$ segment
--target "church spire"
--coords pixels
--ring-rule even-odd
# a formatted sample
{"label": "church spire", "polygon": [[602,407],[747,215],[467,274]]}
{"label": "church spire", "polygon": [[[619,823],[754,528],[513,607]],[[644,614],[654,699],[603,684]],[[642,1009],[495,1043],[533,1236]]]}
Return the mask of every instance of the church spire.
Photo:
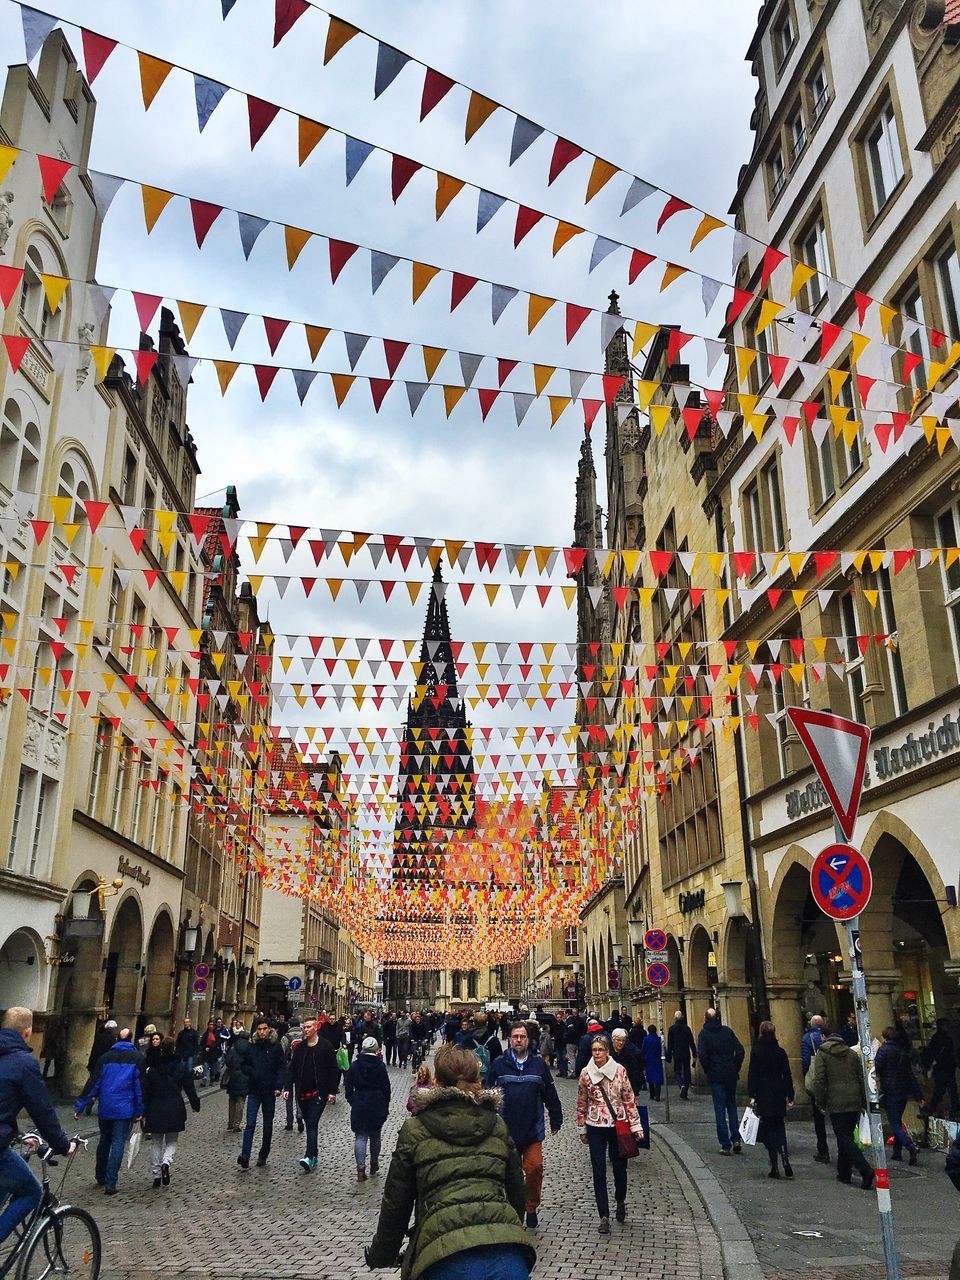
{"label": "church spire", "polygon": [[[620,326],[606,347],[604,373],[609,374],[616,374],[628,377],[630,373],[630,365],[627,348],[627,336],[625,330]],[[620,316],[619,296],[614,289],[609,296],[609,306],[607,310],[608,315]]]}

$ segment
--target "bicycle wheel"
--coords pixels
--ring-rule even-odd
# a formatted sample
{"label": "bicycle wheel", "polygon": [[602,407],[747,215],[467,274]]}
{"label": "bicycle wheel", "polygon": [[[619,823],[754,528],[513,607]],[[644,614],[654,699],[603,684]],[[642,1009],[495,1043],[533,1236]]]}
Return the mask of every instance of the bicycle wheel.
{"label": "bicycle wheel", "polygon": [[101,1238],[96,1222],[88,1212],[78,1207],[65,1206],[56,1210],[42,1221],[39,1231],[28,1244],[16,1273],[18,1280],[44,1280],[51,1276],[64,1276],[75,1277],[79,1280],[97,1280],[101,1266]]}

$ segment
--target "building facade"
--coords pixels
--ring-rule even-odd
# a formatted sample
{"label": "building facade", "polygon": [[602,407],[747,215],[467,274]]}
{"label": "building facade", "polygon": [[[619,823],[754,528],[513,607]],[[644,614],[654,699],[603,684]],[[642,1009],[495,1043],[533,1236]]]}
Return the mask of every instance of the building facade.
{"label": "building facade", "polygon": [[[758,81],[753,154],[741,173],[733,211],[738,229],[755,238],[737,267],[737,283],[787,308],[777,319],[748,307],[727,336],[740,349],[727,374],[727,408],[801,418],[797,432],[732,430],[718,449],[708,508],[722,527],[720,547],[755,555],[749,570],[733,582],[723,635],[737,645],[737,661],[756,665],[753,705],[757,731],[745,733],[745,799],[763,923],[763,959],[770,1006],[781,1041],[793,1050],[809,1014],[823,1011],[834,1024],[853,1007],[840,932],[815,908],[809,889],[810,861],[833,837],[829,808],[785,715],[790,704],[826,709],[870,724],[873,734],[867,783],[853,841],[870,860],[875,891],[860,921],[873,1027],[905,1015],[919,1044],[944,1015],[957,1027],[960,1010],[960,921],[955,905],[960,855],[946,835],[960,796],[960,643],[956,554],[960,534],[958,453],[936,431],[957,427],[956,339],[960,333],[960,29],[944,22],[944,5],[876,0],[846,3],[764,3],[749,54]],[[763,244],[792,256],[761,289]]]}

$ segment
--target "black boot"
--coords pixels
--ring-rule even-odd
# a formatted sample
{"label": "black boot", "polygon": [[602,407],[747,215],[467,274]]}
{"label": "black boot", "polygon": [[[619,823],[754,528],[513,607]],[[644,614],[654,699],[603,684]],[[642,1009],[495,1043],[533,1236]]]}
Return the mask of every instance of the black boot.
{"label": "black boot", "polygon": [[780,1152],[783,1166],[783,1173],[785,1178],[790,1179],[794,1178],[793,1172],[786,1149],[785,1149]]}
{"label": "black boot", "polygon": [[780,1179],[780,1174],[778,1166],[778,1158],[776,1152],[769,1152],[770,1164],[770,1169],[768,1175],[769,1178],[776,1179]]}

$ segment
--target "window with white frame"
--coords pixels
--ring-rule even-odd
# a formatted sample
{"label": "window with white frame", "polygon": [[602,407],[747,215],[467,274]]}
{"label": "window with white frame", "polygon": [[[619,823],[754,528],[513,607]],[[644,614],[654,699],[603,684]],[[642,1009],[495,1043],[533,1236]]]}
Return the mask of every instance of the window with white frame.
{"label": "window with white frame", "polygon": [[106,771],[109,758],[108,754],[112,737],[112,727],[108,720],[99,719],[93,749],[87,811],[90,816],[97,817],[99,813]]}
{"label": "window with white frame", "polygon": [[72,523],[80,526],[70,545],[72,554],[82,561],[87,542],[86,515],[85,503],[92,498],[92,488],[83,463],[77,454],[71,452],[63,461],[58,479],[57,496],[69,499],[71,506],[65,523]]}
{"label": "window with white frame", "polygon": [[41,441],[40,429],[17,400],[11,398],[6,401],[0,426],[0,481],[7,489],[32,494],[37,493],[40,467]]}
{"label": "window with white frame", "polygon": [[819,443],[813,442],[814,477],[818,507],[822,506],[832,498],[836,492],[837,486],[833,452],[832,428],[828,427],[824,432]]}
{"label": "window with white frame", "polygon": [[[863,462],[863,453],[861,435],[862,426],[858,423],[856,433],[849,433],[849,444],[847,435],[841,432],[838,443],[841,478],[845,480],[860,468]],[[840,388],[837,397],[837,403],[849,410],[848,421],[853,421],[857,419],[859,404],[854,387],[852,371],[847,370],[849,375]]]}
{"label": "window with white frame", "polygon": [[866,152],[875,214],[882,209],[903,177],[905,173],[895,110],[892,102],[887,100],[881,109],[877,119],[866,135]]}
{"label": "window with white frame", "polygon": [[579,955],[579,927],[575,925],[566,927],[564,933],[564,953],[565,957],[574,957]]}
{"label": "window with white frame", "polygon": [[829,83],[824,59],[820,57],[807,79],[807,84],[812,117],[814,123],[818,122],[829,105],[831,99]]}
{"label": "window with white frame", "polygon": [[775,64],[778,70],[783,67],[791,52],[796,42],[797,34],[796,24],[790,3],[787,3],[776,17],[772,26],[774,57]]}
{"label": "window with white frame", "polygon": [[109,824],[115,830],[119,830],[121,816],[126,789],[126,777],[131,766],[128,759],[129,743],[125,736],[121,734],[118,740],[118,759]]}
{"label": "window with white frame", "polygon": [[883,630],[888,639],[885,643],[892,706],[894,715],[904,715],[908,709],[908,702],[902,663],[899,651],[897,622],[890,573],[888,567],[882,566],[877,571],[876,578],[879,595],[878,601],[883,623]]}
{"label": "window with white frame", "polygon": [[952,243],[936,258],[936,275],[943,321],[947,334],[954,339],[960,337],[960,258],[956,245]]}
{"label": "window with white frame", "polygon": [[863,698],[865,685],[864,656],[860,646],[861,632],[858,623],[857,611],[853,591],[849,590],[840,598],[840,619],[844,650],[846,680],[849,694],[850,714],[852,718],[865,724],[865,711]]}
{"label": "window with white frame", "polygon": [[39,783],[32,835],[28,874],[32,876],[37,875],[39,871],[45,871],[49,863],[50,841],[50,831],[55,800],[56,782],[53,778],[43,777]]}
{"label": "window with white frame", "polygon": [[910,373],[909,384],[916,390],[923,391],[926,387],[928,376],[927,369],[930,359],[929,336],[926,325],[926,316],[921,291],[918,287],[906,295],[901,304],[902,313],[915,323],[907,327],[905,346],[912,353],[920,357],[920,361]]}
{"label": "window with white frame", "polygon": [[796,164],[806,147],[808,138],[805,120],[802,109],[798,106],[790,120],[788,126],[791,148],[791,163]]}
{"label": "window with white frame", "polygon": [[37,245],[31,245],[26,252],[18,309],[21,321],[43,341],[56,339],[60,330],[59,313],[55,315],[50,309],[46,296],[41,277],[46,271],[40,250]]}
{"label": "window with white frame", "polygon": [[[768,673],[772,691],[773,718],[777,742],[780,776],[785,777],[789,771],[786,750],[787,739],[793,731],[787,713],[788,706],[795,705],[809,707],[809,686],[805,667],[799,685],[796,684],[786,670],[782,671],[778,679],[772,670]],[[784,683],[789,678],[796,692],[794,701],[788,703]]]}
{"label": "window with white frame", "polygon": [[[950,618],[956,668],[960,673],[960,559],[943,555],[941,559],[945,601]],[[960,547],[958,536],[960,532],[960,504],[954,502],[937,516],[937,533],[940,546],[946,549],[955,549]]]}
{"label": "window with white frame", "polygon": [[7,862],[8,868],[13,868],[15,861],[18,841],[25,811],[28,806],[33,781],[36,776],[34,771],[21,766],[19,773],[13,816]]}
{"label": "window with white frame", "polygon": [[786,180],[786,171],[782,144],[778,141],[769,156],[767,164],[769,176],[771,201],[775,201],[783,188]]}
{"label": "window with white frame", "polygon": [[805,264],[816,269],[817,274],[807,282],[805,301],[807,310],[812,312],[819,304],[825,293],[832,270],[824,216],[821,210],[814,217],[800,243],[801,256]]}

